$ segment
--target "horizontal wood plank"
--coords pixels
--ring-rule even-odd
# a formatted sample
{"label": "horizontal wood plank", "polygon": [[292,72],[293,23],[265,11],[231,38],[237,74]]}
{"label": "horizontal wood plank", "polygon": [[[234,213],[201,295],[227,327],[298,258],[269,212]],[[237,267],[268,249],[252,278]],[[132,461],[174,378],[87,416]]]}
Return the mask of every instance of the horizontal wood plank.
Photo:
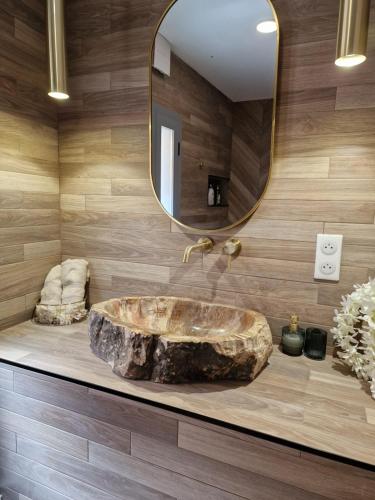
{"label": "horizontal wood plank", "polygon": [[26,397],[9,392],[0,390],[0,394],[1,398],[0,407],[7,410],[32,419],[55,428],[80,437],[101,443],[102,444],[119,450],[123,452],[128,453],[130,449],[130,433],[122,429],[101,421],[80,415],[79,416],[74,412],[62,409],[44,402],[38,402],[31,398]]}
{"label": "horizontal wood plank", "polygon": [[11,432],[14,432],[18,435],[27,437],[45,444],[62,451],[83,459],[87,459],[87,440],[83,439],[40,422],[12,412],[11,412],[0,407],[0,427]]}
{"label": "horizontal wood plank", "polygon": [[[124,498],[146,500],[154,500],[171,499],[171,497],[144,486],[131,479],[115,473],[111,473],[104,468],[95,466],[85,461],[79,460],[75,458],[67,456],[57,451],[26,439],[20,438],[17,443],[17,447],[18,454],[22,456],[56,470],[65,475],[71,480],[73,484],[78,481],[96,488],[101,491],[95,491],[95,498],[102,490],[105,499],[108,494],[120,498]],[[70,488],[66,488],[65,493],[69,493]]]}
{"label": "horizontal wood plank", "polygon": [[[271,478],[289,484],[306,491],[334,499],[338,497],[349,500],[360,492],[361,498],[371,498],[370,485],[366,485],[366,492],[362,488],[363,474],[355,469],[350,473],[351,467],[342,465],[341,470],[335,469],[334,461],[326,460],[325,465],[311,467],[300,457],[288,456],[277,451],[262,448],[228,436],[223,436],[209,430],[201,428],[181,422],[179,430],[179,447],[199,455],[252,472],[263,473],[266,469]],[[308,494],[304,493],[307,499]]]}
{"label": "horizontal wood plank", "polygon": [[90,443],[89,456],[89,461],[94,465],[101,465],[104,469],[117,474],[129,477],[145,486],[156,489],[172,497],[192,500],[197,498],[206,498],[209,500],[238,500],[240,497],[191,479],[183,475],[175,473],[167,469],[158,467],[138,459],[124,455],[104,447]]}

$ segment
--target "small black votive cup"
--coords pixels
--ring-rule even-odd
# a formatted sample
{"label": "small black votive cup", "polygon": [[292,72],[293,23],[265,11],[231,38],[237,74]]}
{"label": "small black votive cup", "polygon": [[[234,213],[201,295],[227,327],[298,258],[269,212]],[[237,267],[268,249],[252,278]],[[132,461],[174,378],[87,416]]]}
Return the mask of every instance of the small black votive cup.
{"label": "small black votive cup", "polygon": [[317,328],[307,328],[306,331],[304,349],[304,355],[310,359],[319,360],[324,360],[326,355],[327,337],[327,331]]}

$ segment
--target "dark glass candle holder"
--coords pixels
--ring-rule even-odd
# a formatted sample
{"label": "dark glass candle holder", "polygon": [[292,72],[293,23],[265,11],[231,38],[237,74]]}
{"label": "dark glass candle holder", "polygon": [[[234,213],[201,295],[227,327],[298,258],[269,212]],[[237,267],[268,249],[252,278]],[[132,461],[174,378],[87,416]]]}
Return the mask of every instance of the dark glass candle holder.
{"label": "dark glass candle holder", "polygon": [[316,328],[307,328],[305,333],[304,354],[308,358],[316,360],[321,360],[325,359],[326,354],[327,338],[327,332],[324,330]]}

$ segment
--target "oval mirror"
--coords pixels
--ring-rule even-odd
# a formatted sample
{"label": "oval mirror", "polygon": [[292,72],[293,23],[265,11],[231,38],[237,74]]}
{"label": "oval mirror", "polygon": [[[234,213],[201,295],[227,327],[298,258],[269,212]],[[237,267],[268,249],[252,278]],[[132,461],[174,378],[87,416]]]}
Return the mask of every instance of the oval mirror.
{"label": "oval mirror", "polygon": [[155,194],[161,205],[171,218],[182,225],[201,230],[218,230],[232,227],[242,222],[255,211],[266,189],[271,170],[277,77],[278,43],[278,23],[271,1],[264,0],[175,0],[167,10],[160,22],[153,44],[151,72],[151,177]]}

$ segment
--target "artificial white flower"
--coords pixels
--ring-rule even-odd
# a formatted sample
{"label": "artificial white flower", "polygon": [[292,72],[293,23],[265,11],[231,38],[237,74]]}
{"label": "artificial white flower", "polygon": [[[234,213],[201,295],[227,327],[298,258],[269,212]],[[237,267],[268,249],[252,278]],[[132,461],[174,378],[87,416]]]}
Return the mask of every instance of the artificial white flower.
{"label": "artificial white flower", "polygon": [[337,325],[331,330],[337,345],[340,349],[338,356],[356,373],[357,377],[369,381],[372,396],[375,400],[375,279],[370,279],[368,283],[361,285],[354,285],[354,291],[350,294],[342,298],[341,307],[340,311],[336,310],[334,320]]}

